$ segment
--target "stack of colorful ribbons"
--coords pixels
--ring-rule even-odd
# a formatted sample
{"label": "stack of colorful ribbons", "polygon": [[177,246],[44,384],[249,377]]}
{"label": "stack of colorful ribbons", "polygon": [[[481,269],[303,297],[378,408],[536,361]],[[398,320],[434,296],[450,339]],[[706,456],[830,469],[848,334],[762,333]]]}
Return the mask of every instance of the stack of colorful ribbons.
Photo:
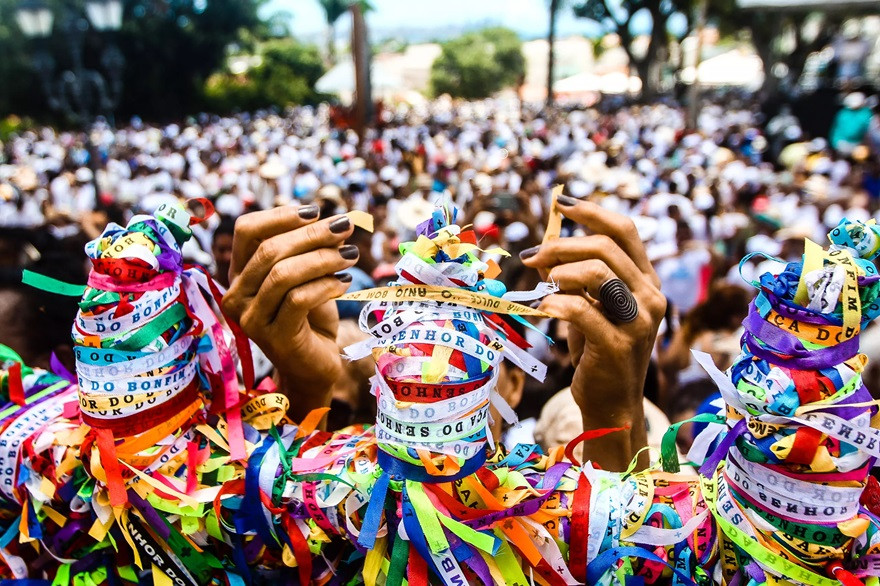
{"label": "stack of colorful ribbons", "polygon": [[726,581],[778,582],[786,579],[809,584],[832,584],[850,571],[858,577],[876,576],[880,568],[853,561],[856,556],[871,560],[880,546],[877,518],[860,503],[869,473],[880,453],[880,432],[871,424],[878,407],[860,378],[867,359],[858,352],[858,332],[877,314],[880,283],[873,261],[880,250],[877,226],[843,221],[830,235],[832,245],[828,251],[807,240],[803,263],[787,263],[778,275],[765,274],[754,285],[760,290],[744,323],[743,351],[726,375],[719,373],[706,355],[696,355],[719,386],[726,405],[725,419],[729,429],[708,459],[703,456],[716,438],[718,425],[710,425],[697,439],[689,457],[702,462],[703,489],[722,534],[722,570]]}
{"label": "stack of colorful ribbons", "polygon": [[[253,389],[243,344],[215,314],[215,286],[200,270],[183,268],[179,246],[188,237],[189,213],[171,206],[150,217],[135,217],[126,228],[111,225],[87,250],[94,266],[74,329],[79,387],[58,376],[25,368],[14,354],[4,350],[0,395],[0,552],[9,577],[84,584],[152,582],[162,586],[277,582],[311,584],[632,584],[858,583],[880,573],[876,508],[861,505],[880,495],[865,491],[867,473],[880,451],[880,431],[870,425],[876,409],[858,377],[866,362],[857,352],[857,332],[877,311],[877,278],[870,262],[880,242],[876,227],[845,223],[831,236],[835,244],[828,253],[809,243],[803,264],[789,264],[779,276],[765,275],[747,324],[743,354],[725,376],[703,355],[696,356],[721,388],[727,407],[721,414],[700,417],[709,424],[688,456],[703,465],[702,475],[678,476],[673,430],[664,441],[663,462],[667,469],[619,474],[567,461],[562,446],[545,454],[535,445],[520,445],[510,452],[489,448],[491,407],[511,423],[515,417],[494,389],[502,358],[541,379],[545,371],[513,324],[538,313],[527,304],[555,290],[545,283],[532,292],[505,292],[494,263],[481,261],[473,233],[455,226],[453,209],[440,209],[420,227],[417,241],[403,245],[396,283],[346,296],[366,302],[360,322],[371,338],[346,350],[351,357],[374,355],[378,366],[372,382],[378,410],[376,427],[326,432],[314,430],[325,411],[316,411],[298,426],[285,421],[286,397]],[[236,377],[236,355],[241,356],[242,381]],[[610,430],[584,433],[584,440]]]}

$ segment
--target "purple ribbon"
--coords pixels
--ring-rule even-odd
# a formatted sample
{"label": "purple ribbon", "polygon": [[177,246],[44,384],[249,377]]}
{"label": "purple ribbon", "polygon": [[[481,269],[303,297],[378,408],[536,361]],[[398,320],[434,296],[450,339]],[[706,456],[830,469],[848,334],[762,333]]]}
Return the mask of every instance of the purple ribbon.
{"label": "purple ribbon", "polygon": [[57,375],[66,380],[72,384],[77,384],[77,379],[65,366],[58,358],[55,352],[51,352],[50,367],[52,372]]}
{"label": "purple ribbon", "polygon": [[780,356],[762,347],[759,340],[747,330],[743,335],[742,342],[751,354],[770,363],[798,370],[821,370],[842,363],[856,355],[858,351],[858,341],[856,338],[854,344],[845,346],[841,345],[830,347],[822,350],[810,351],[805,350],[794,355]]}
{"label": "purple ribbon", "polygon": [[798,338],[788,331],[774,325],[760,317],[756,311],[750,311],[743,324],[747,332],[758,339],[775,352],[796,358],[805,358],[817,355],[827,359],[835,359],[831,364],[838,364],[856,355],[859,348],[858,335],[852,338],[830,347],[813,350],[806,349]]}
{"label": "purple ribbon", "polygon": [[716,448],[699,469],[699,473],[704,477],[709,478],[713,476],[718,465],[725,458],[736,439],[746,431],[747,427],[746,419],[740,419],[728,432]]}
{"label": "purple ribbon", "polygon": [[487,564],[479,554],[473,548],[447,529],[443,529],[454,557],[464,563],[479,577],[483,584],[490,585],[495,584]]}
{"label": "purple ribbon", "polygon": [[823,407],[822,411],[834,410],[836,415],[841,418],[847,420],[851,420],[863,414],[870,407],[852,407],[849,405],[867,402],[873,400],[869,390],[863,384],[853,394],[845,399],[846,403],[831,404]]}
{"label": "purple ribbon", "polygon": [[[785,317],[801,322],[816,325],[825,325],[838,326],[842,325],[842,320],[826,314],[821,314],[793,304],[772,294],[760,293],[768,299],[769,304],[776,312]],[[750,311],[757,311],[756,304],[754,300],[750,303]]]}
{"label": "purple ribbon", "polygon": [[136,509],[143,515],[144,519],[157,535],[167,542],[170,536],[170,530],[156,511],[149,502],[141,498],[132,488],[127,491],[129,500]]}

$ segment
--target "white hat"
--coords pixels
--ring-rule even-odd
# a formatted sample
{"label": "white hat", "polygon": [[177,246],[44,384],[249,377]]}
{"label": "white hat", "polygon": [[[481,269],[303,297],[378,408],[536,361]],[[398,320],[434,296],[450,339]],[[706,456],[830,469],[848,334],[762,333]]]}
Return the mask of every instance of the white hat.
{"label": "white hat", "polygon": [[84,167],[80,167],[75,173],[75,178],[77,182],[83,183],[87,183],[92,181],[93,177],[93,173],[90,168]]}
{"label": "white hat", "polygon": [[214,204],[215,209],[218,213],[231,218],[236,218],[242,214],[244,208],[241,200],[237,197],[231,194],[224,194],[217,198]]}
{"label": "white hat", "polygon": [[846,96],[843,100],[843,104],[845,108],[852,109],[858,109],[862,108],[865,104],[866,98],[864,94],[860,92],[852,92]]}
{"label": "white hat", "polygon": [[631,217],[642,242],[647,242],[653,239],[657,232],[659,222],[655,218],[642,215]]}
{"label": "white hat", "polygon": [[490,194],[492,190],[492,182],[491,178],[488,174],[484,173],[479,173],[474,177],[473,181],[478,190],[481,194],[486,195]]}
{"label": "white hat", "polygon": [[397,175],[397,171],[393,166],[387,165],[380,170],[379,175],[379,179],[382,181],[389,182]]}
{"label": "white hat", "polygon": [[513,222],[504,229],[504,236],[508,243],[512,243],[521,241],[529,235],[529,228],[524,222]]}
{"label": "white hat", "polygon": [[487,229],[496,221],[496,215],[492,212],[484,210],[477,213],[474,218],[473,223],[474,228],[479,231]]}
{"label": "white hat", "polygon": [[778,255],[781,251],[781,243],[773,237],[763,234],[755,234],[746,241],[746,253],[761,252],[774,256]]}
{"label": "white hat", "polygon": [[813,201],[820,201],[825,199],[828,197],[830,188],[830,180],[823,175],[813,174],[804,182],[803,189],[805,194]]}
{"label": "white hat", "polygon": [[819,152],[823,150],[827,147],[827,141],[821,137],[817,137],[810,142],[808,146],[809,151],[813,153]]}

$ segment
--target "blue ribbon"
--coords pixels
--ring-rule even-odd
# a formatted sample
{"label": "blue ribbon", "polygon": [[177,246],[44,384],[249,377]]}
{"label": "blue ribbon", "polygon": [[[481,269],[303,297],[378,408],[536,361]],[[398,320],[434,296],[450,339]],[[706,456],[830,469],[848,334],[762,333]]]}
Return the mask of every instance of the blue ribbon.
{"label": "blue ribbon", "polygon": [[640,547],[624,546],[609,549],[603,552],[591,562],[587,565],[586,584],[597,584],[603,575],[619,560],[625,557],[634,557],[648,560],[656,563],[660,563],[671,569],[681,580],[684,585],[697,586],[690,577],[674,567],[655,554]]}
{"label": "blue ribbon", "polygon": [[241,507],[236,515],[241,517],[246,528],[256,530],[266,545],[280,545],[278,538],[273,528],[269,524],[264,514],[264,508],[260,496],[259,476],[262,461],[268,451],[275,442],[274,438],[269,434],[252,454],[248,462],[245,479],[245,492]]}
{"label": "blue ribbon", "polygon": [[374,485],[371,493],[369,503],[362,524],[357,543],[367,549],[371,549],[375,546],[376,535],[379,529],[380,525],[390,479],[389,473],[383,471],[377,479]]}

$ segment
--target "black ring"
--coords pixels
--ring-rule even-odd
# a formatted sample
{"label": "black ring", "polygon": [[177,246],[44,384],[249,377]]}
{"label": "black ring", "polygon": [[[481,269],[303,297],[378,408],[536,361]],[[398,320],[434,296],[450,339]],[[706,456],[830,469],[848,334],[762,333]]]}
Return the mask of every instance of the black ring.
{"label": "black ring", "polygon": [[636,300],[627,286],[623,281],[618,278],[612,278],[601,285],[599,289],[599,300],[602,304],[605,312],[611,320],[617,323],[628,323],[633,321],[638,315],[638,306]]}

